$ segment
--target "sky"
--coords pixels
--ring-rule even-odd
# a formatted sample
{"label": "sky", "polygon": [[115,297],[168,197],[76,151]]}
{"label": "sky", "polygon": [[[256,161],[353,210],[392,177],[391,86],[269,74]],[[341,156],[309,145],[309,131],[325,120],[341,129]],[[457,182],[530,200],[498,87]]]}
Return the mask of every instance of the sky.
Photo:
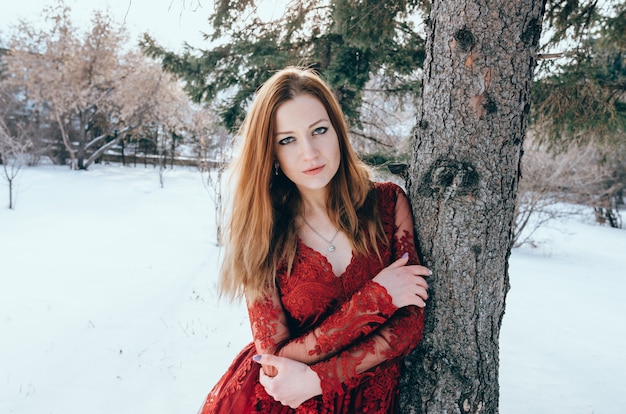
{"label": "sky", "polygon": [[[170,49],[181,50],[184,42],[188,42],[193,46],[200,47],[206,44],[202,37],[202,32],[210,29],[207,18],[213,11],[213,0],[65,0],[65,4],[72,9],[72,20],[75,25],[81,27],[87,27],[93,10],[108,10],[116,22],[124,22],[130,34],[131,39],[136,39],[146,32],[155,37],[160,44]],[[25,0],[11,1],[5,0],[0,10],[0,31],[4,37],[19,20],[23,19],[35,23],[42,22],[41,15],[44,6],[54,4],[53,0]],[[265,1],[261,8],[264,13],[280,13],[282,1],[277,2]]]}

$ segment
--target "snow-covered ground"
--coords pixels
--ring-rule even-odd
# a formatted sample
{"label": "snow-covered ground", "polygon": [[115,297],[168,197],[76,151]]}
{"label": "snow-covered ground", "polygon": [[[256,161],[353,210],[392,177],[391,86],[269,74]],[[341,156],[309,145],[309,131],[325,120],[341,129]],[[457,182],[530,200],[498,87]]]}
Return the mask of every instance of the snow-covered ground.
{"label": "snow-covered ground", "polygon": [[[181,168],[166,172],[164,189],[159,186],[158,172],[150,167],[94,166],[90,172],[79,172],[51,166],[24,169],[19,179],[16,210],[7,209],[7,188],[0,179],[0,397],[0,414],[133,414],[137,413],[170,414],[195,413],[206,394],[242,346],[251,339],[245,307],[216,301],[215,286],[219,251],[215,244],[215,221],[212,201],[197,171]],[[623,414],[626,406],[626,299],[626,231],[597,226],[591,219],[570,216],[539,230],[534,237],[539,247],[515,249],[510,260],[511,286],[501,336],[501,414]]]}

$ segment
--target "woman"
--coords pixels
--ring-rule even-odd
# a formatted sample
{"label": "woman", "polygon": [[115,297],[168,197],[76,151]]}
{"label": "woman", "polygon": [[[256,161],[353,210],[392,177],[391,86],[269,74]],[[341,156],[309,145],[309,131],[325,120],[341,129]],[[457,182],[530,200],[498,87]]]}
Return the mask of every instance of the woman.
{"label": "woman", "polygon": [[421,339],[427,284],[424,278],[430,271],[417,263],[411,212],[406,195],[396,184],[371,182],[366,168],[358,160],[348,141],[347,130],[340,108],[329,89],[317,75],[308,70],[288,68],[275,74],[260,88],[242,128],[242,149],[233,166],[235,180],[232,213],[229,221],[225,255],[220,274],[220,286],[223,293],[233,298],[245,296],[254,340],[236,358],[228,370],[209,394],[199,413],[396,413],[401,360]]}

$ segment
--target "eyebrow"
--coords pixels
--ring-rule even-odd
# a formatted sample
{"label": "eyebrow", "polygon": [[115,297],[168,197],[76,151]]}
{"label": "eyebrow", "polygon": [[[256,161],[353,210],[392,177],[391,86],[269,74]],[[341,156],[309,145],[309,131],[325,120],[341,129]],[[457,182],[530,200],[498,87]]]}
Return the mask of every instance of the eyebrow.
{"label": "eyebrow", "polygon": [[[331,122],[326,118],[322,118],[318,120],[309,125],[308,128],[311,128],[316,125],[322,122]],[[293,133],[293,131],[287,131],[283,132],[275,132],[275,135],[283,135]]]}

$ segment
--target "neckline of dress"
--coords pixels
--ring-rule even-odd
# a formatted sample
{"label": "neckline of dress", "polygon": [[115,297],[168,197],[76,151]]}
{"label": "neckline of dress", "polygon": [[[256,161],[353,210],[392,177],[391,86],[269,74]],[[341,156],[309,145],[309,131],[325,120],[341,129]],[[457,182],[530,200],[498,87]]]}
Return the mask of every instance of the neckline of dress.
{"label": "neckline of dress", "polygon": [[325,262],[328,266],[330,270],[330,274],[336,279],[342,279],[346,274],[353,264],[354,262],[355,256],[353,252],[352,253],[350,260],[343,272],[339,275],[336,274],[332,264],[324,254],[317,250],[309,246],[297,235],[298,244],[305,247],[307,249],[322,257]]}

